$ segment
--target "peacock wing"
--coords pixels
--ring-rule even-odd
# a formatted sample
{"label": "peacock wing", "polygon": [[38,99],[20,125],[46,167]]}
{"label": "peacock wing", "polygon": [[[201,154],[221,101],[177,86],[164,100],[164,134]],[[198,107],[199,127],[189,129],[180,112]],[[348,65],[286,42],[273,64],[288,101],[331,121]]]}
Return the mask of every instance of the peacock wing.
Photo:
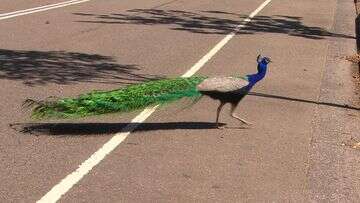
{"label": "peacock wing", "polygon": [[211,78],[207,78],[196,87],[200,91],[210,91],[225,92],[229,92],[239,90],[247,86],[249,83],[248,81],[242,78],[234,77],[215,77]]}

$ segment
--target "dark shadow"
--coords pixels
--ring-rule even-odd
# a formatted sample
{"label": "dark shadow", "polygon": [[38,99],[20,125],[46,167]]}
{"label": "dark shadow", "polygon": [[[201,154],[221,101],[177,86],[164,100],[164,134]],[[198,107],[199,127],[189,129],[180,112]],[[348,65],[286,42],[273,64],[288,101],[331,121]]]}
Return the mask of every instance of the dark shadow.
{"label": "dark shadow", "polygon": [[22,80],[27,85],[31,86],[38,85],[42,85],[47,83],[66,84],[71,84],[81,82],[112,83],[127,84],[135,83],[141,81],[158,78],[156,76],[140,74],[135,72],[141,70],[135,65],[125,65],[117,64],[115,60],[110,57],[94,54],[77,53],[60,51],[47,51],[49,52],[39,51],[9,50],[0,49],[0,79]]}
{"label": "dark shadow", "polygon": [[327,102],[321,102],[309,100],[294,98],[282,96],[275,95],[269,94],[260,93],[254,92],[250,92],[249,95],[261,97],[286,100],[299,102],[308,103],[320,105],[329,106],[334,107],[347,109],[360,111],[360,108],[352,106],[345,104],[339,104]]}
{"label": "dark shadow", "polygon": [[[142,9],[133,9],[128,11],[125,13],[103,14],[73,13],[86,19],[77,21],[77,22],[92,23],[115,24],[156,25],[167,25],[170,29],[177,30],[187,31],[195,33],[208,34],[227,34],[233,31],[240,24],[244,24],[243,20],[248,17],[247,15],[218,11],[210,11],[190,12],[178,10],[143,9]],[[278,33],[313,39],[322,39],[326,37],[333,37],[350,38],[354,39],[354,36],[351,36],[343,34],[336,34],[319,27],[307,26],[302,23],[302,17],[278,15],[274,15],[272,16],[257,16],[252,19],[253,20],[238,32],[238,34],[271,33]],[[220,15],[225,17],[215,17],[215,15],[219,16]],[[231,19],[226,16],[232,17]]]}
{"label": "dark shadow", "polygon": [[[10,127],[14,129],[23,133],[35,134],[36,135],[42,134],[59,135],[80,135],[103,134],[113,134],[119,132],[128,132],[133,130],[131,129],[137,128],[133,131],[150,131],[165,130],[188,129],[196,130],[211,129],[216,129],[217,127],[215,123],[207,122],[169,122],[165,123],[24,123],[10,124]],[[224,126],[224,123],[220,123],[220,126]]]}

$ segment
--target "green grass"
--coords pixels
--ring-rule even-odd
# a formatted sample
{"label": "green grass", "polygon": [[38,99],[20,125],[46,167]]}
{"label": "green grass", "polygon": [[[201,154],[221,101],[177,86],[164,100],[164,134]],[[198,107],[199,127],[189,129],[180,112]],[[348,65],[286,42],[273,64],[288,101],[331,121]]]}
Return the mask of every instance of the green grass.
{"label": "green grass", "polygon": [[184,97],[196,98],[202,95],[196,90],[196,85],[203,81],[207,77],[197,76],[187,78],[178,78],[164,79],[146,82],[139,84],[131,85],[118,89],[110,91],[95,91],[81,95],[76,98],[65,98],[50,102],[46,101],[42,102],[38,102],[32,113],[32,118],[36,119],[55,118],[78,118],[88,116],[110,113],[129,112],[134,110],[143,109],[149,106],[160,104],[163,104],[178,100]]}

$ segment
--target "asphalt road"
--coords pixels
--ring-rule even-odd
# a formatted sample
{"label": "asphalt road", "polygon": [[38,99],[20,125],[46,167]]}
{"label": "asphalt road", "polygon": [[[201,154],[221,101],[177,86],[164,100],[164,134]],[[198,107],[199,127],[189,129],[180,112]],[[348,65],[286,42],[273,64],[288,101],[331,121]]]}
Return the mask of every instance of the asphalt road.
{"label": "asphalt road", "polygon": [[[160,108],[98,165],[61,197],[60,202],[249,202],[285,201],[300,202],[328,200],[359,200],[359,174],[355,173],[360,162],[357,151],[346,149],[339,144],[351,135],[360,137],[349,125],[357,126],[359,122],[359,109],[350,102],[354,93],[352,83],[346,83],[346,91],[331,83],[335,78],[341,82],[350,77],[349,63],[339,62],[341,54],[351,54],[355,42],[351,24],[345,23],[352,19],[353,5],[342,0],[295,1],[287,0],[272,0],[264,9],[203,67],[198,73],[210,76],[221,75],[248,74],[256,71],[255,59],[258,53],[271,57],[274,63],[270,65],[269,74],[253,90],[264,96],[248,96],[240,103],[237,113],[255,124],[249,128],[232,128],[221,130],[214,128],[215,113],[218,103],[206,98],[190,108],[182,109],[186,104],[164,106]],[[225,0],[221,1],[159,0],[93,0],[85,3],[22,16],[0,20],[0,113],[1,117],[0,132],[2,139],[0,146],[0,202],[33,202],[40,199],[64,178],[75,170],[97,150],[136,116],[139,112],[118,116],[112,115],[67,121],[53,121],[40,124],[30,124],[29,113],[20,107],[25,98],[42,99],[51,96],[73,96],[95,89],[106,90],[158,77],[182,75],[261,4],[263,0]],[[43,1],[2,0],[0,12],[5,13],[60,2],[55,0]],[[335,130],[350,129],[346,136],[325,146],[327,133],[332,120],[339,126]],[[231,127],[241,126],[239,122],[230,118],[227,105],[219,120]],[[341,157],[329,152],[339,150],[344,153],[347,178],[345,181],[340,165],[333,166]],[[343,72],[328,71],[329,67],[342,68]],[[320,102],[340,105],[316,105]],[[348,122],[335,122],[346,118]]]}

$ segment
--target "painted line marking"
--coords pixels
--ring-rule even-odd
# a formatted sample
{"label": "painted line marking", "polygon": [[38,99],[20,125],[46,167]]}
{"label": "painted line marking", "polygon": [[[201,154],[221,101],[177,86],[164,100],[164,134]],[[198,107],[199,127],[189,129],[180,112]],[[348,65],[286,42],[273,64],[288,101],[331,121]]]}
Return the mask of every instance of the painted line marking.
{"label": "painted line marking", "polygon": [[64,7],[77,4],[84,3],[92,0],[72,0],[70,1],[62,2],[54,4],[47,5],[33,8],[22,10],[6,13],[0,14],[0,20],[3,20],[29,14],[45,11],[58,8]]}
{"label": "painted line marking", "polygon": [[[147,108],[132,120],[130,124],[125,127],[121,132],[117,133],[106,143],[85,161],[78,167],[78,169],[67,176],[56,185],[44,196],[37,202],[40,203],[47,203],[56,202],[87,174],[109,154],[119,145],[126,139],[128,135],[132,132],[154,112],[159,106],[154,106],[156,107]],[[218,43],[204,56],[184,74],[180,77],[189,77],[193,75],[213,57],[230,39],[234,37],[236,33],[240,28],[244,27],[246,23],[250,22],[253,17],[259,12],[268,4],[273,0],[266,0],[253,12],[244,20],[244,24],[238,25],[234,31],[229,34]]]}
{"label": "painted line marking", "polygon": [[211,59],[214,55],[232,39],[241,28],[245,27],[245,25],[251,21],[254,16],[258,13],[268,4],[273,0],[267,0],[264,2],[254,11],[245,19],[244,19],[242,24],[237,25],[234,30],[230,33],[217,44],[216,44],[214,48],[212,49],[203,57],[189,70],[184,74],[183,73],[182,77],[189,77],[196,73],[201,67],[205,65],[205,63]]}

